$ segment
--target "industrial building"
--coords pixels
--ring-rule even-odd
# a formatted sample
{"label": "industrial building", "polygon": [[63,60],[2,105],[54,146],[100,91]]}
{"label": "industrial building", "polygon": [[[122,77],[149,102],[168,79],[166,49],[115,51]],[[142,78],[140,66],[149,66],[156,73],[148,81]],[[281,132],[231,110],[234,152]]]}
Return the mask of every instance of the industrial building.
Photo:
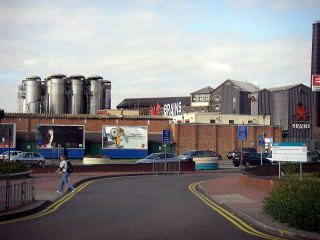
{"label": "industrial building", "polygon": [[99,109],[111,109],[111,82],[108,80],[103,80],[103,78],[99,76],[91,76],[86,78],[81,75],[73,75],[68,77],[62,74],[56,74],[48,77],[43,80],[43,82],[39,76],[31,76],[26,78],[18,88],[18,95],[17,112],[22,113],[42,113],[65,114],[96,114]]}

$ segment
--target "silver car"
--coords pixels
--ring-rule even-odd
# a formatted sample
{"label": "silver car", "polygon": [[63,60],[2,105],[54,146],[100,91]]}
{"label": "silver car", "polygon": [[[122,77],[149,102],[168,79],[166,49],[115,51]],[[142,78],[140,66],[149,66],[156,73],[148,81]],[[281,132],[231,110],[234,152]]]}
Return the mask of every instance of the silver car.
{"label": "silver car", "polygon": [[169,162],[178,162],[179,160],[176,156],[176,155],[172,153],[167,153],[165,156],[165,153],[154,153],[149,155],[143,159],[138,160],[136,163],[162,163],[166,161]]}
{"label": "silver car", "polygon": [[12,159],[12,161],[19,162],[21,162],[25,164],[31,165],[35,165],[39,167],[44,167],[45,163],[45,159],[42,154],[35,152],[22,152]]}
{"label": "silver car", "polygon": [[[9,160],[9,151],[7,151],[1,154],[0,155],[0,159],[5,160]],[[21,151],[10,151],[10,159],[12,159],[18,155],[19,154],[23,152]]]}

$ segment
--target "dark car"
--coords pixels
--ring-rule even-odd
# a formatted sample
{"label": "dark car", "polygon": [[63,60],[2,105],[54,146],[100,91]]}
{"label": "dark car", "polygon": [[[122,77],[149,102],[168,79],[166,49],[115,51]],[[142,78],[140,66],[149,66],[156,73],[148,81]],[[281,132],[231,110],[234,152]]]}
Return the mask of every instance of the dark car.
{"label": "dark car", "polygon": [[307,161],[310,162],[315,161],[319,161],[319,156],[317,152],[315,151],[308,151],[307,154]]}
{"label": "dark car", "polygon": [[[235,155],[241,152],[241,149],[236,149],[236,150],[232,152],[228,152],[227,154],[227,158],[230,159],[234,159]],[[257,152],[256,148],[243,148],[242,151],[244,153],[257,153]]]}
{"label": "dark car", "polygon": [[[246,166],[247,167],[259,165],[261,165],[261,153],[244,153],[242,157],[242,165]],[[271,161],[267,159],[268,155],[268,153],[262,153],[262,164],[265,165],[270,165],[271,163]],[[242,155],[238,154],[234,157],[233,164],[236,167],[240,166],[241,160],[241,156]]]}

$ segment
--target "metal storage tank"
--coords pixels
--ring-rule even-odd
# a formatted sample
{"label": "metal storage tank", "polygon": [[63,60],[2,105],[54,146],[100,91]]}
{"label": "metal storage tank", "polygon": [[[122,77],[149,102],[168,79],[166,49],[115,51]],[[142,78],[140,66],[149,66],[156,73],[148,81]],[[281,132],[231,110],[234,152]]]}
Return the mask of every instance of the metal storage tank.
{"label": "metal storage tank", "polygon": [[49,76],[46,80],[46,84],[48,99],[48,112],[46,113],[50,113],[61,114],[66,113],[66,101],[65,88],[65,84],[66,76],[62,74],[57,74]]}
{"label": "metal storage tank", "polygon": [[88,102],[88,111],[86,111],[90,114],[96,114],[99,109],[100,111],[101,107],[103,93],[102,88],[102,80],[103,78],[99,76],[91,76],[86,79],[87,81],[88,86],[86,87],[88,88],[87,95],[89,101]]}
{"label": "metal storage tank", "polygon": [[41,97],[41,78],[37,76],[31,76],[22,81],[22,89],[25,93],[25,103],[24,112],[29,113],[40,113],[41,111],[41,104],[42,106]]}
{"label": "metal storage tank", "polygon": [[103,102],[102,107],[105,109],[111,109],[111,81],[107,80],[104,80],[103,83],[103,92],[104,90],[103,98]]}
{"label": "metal storage tank", "polygon": [[17,112],[21,113],[25,113],[25,92],[23,88],[23,85],[19,85],[18,88],[18,97],[17,108]]}
{"label": "metal storage tank", "polygon": [[84,81],[85,77],[81,75],[71,75],[73,76],[69,76],[68,83],[69,81],[68,109],[68,113],[75,114],[80,114],[84,113]]}

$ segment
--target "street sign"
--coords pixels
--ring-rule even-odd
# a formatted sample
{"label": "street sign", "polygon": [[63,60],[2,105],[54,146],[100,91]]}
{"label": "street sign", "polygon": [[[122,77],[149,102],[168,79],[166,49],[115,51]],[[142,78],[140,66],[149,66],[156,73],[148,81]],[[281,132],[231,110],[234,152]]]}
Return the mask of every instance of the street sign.
{"label": "street sign", "polygon": [[265,145],[265,141],[262,139],[260,139],[259,142],[259,146],[264,146]]}
{"label": "street sign", "polygon": [[162,133],[162,143],[165,144],[171,144],[171,131],[169,130],[163,130]]}
{"label": "street sign", "polygon": [[312,91],[320,91],[320,75],[312,75]]}
{"label": "street sign", "polygon": [[280,143],[273,143],[272,146],[272,160],[275,161],[281,161],[300,162],[306,162],[307,160],[307,147],[306,143],[289,143],[284,142]]}
{"label": "street sign", "polygon": [[237,139],[240,140],[247,140],[248,138],[248,126],[243,125],[239,125],[238,128],[237,135]]}

